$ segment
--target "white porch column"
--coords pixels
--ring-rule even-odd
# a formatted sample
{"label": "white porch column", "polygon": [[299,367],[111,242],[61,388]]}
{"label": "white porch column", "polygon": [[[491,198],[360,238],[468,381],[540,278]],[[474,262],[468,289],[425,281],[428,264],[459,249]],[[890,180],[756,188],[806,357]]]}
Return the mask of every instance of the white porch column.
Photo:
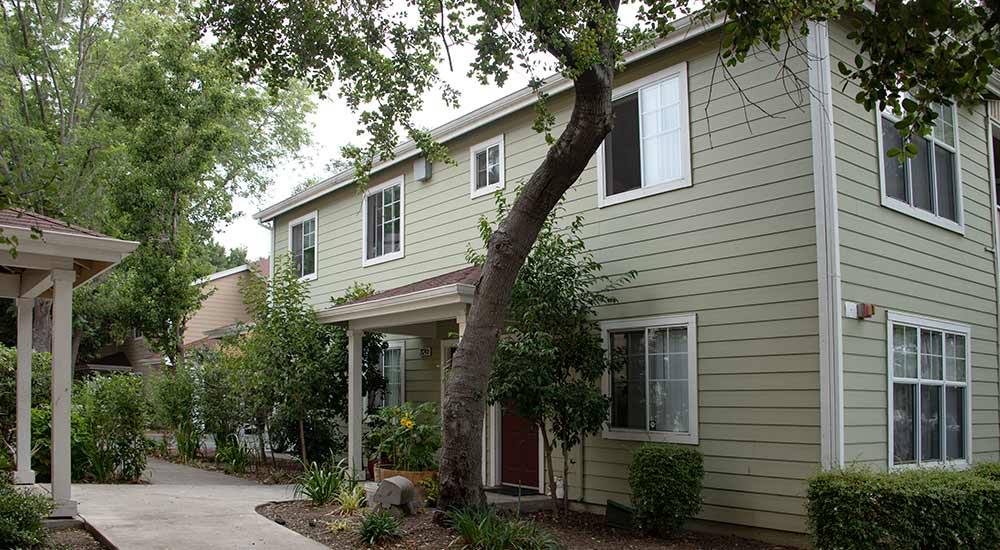
{"label": "white porch column", "polygon": [[15,484],[32,485],[35,481],[35,474],[31,467],[31,414],[32,352],[33,298],[17,298],[17,336],[16,359],[17,364],[16,381],[16,469],[14,476]]}
{"label": "white porch column", "polygon": [[348,467],[359,480],[364,478],[367,470],[363,462],[362,439],[362,420],[365,405],[362,393],[362,342],[364,331],[360,330],[348,330],[348,409],[347,413],[348,433]]}
{"label": "white porch column", "polygon": [[76,502],[71,500],[71,469],[70,428],[72,375],[71,352],[72,335],[71,330],[73,285],[75,278],[75,272],[67,270],[56,270],[52,272],[53,282],[52,333],[52,395],[51,462],[52,496],[56,506],[51,517],[70,517],[76,515],[77,509]]}

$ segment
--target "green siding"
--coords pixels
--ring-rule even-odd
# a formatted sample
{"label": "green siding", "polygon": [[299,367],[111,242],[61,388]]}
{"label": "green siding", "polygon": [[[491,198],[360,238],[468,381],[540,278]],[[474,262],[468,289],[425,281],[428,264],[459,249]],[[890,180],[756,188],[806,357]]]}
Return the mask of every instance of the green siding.
{"label": "green siding", "polygon": [[[876,304],[877,316],[865,321],[844,319],[845,461],[885,468],[888,461],[886,312],[891,310],[952,321],[972,326],[973,459],[977,461],[999,459],[998,451],[997,342],[996,258],[993,253],[992,212],[987,165],[986,119],[985,108],[959,109],[959,143],[965,229],[964,236],[881,206],[876,118],[852,100],[858,89],[851,83],[841,92],[842,78],[834,74],[835,131],[840,213],[840,237],[844,300]],[[844,27],[831,25],[831,65],[836,67],[838,61],[853,63],[854,54]]]}
{"label": "green siding", "polygon": [[[566,195],[566,215],[584,215],[587,243],[610,275],[637,269],[637,280],[617,293],[620,302],[600,309],[600,320],[694,312],[698,314],[699,447],[706,457],[704,519],[799,532],[804,531],[804,481],[819,469],[820,445],[816,241],[808,94],[788,94],[795,81],[776,81],[777,65],[770,54],[751,58],[733,71],[747,97],[743,98],[715,67],[719,35],[707,35],[632,65],[618,80],[622,83],[683,61],[688,61],[693,186],[598,210],[594,162]],[[405,258],[366,268],[361,266],[361,199],[355,187],[340,189],[278,218],[275,233],[275,255],[287,252],[287,220],[318,210],[318,278],[310,283],[313,305],[322,309],[354,281],[369,282],[384,290],[462,267],[467,246],[478,246],[477,220],[494,213],[492,198],[469,198],[468,147],[503,132],[505,138],[507,195],[530,175],[547,151],[544,139],[530,129],[534,113],[527,108],[448,143],[456,165],[437,164],[430,182],[412,182],[408,160],[373,176],[372,185],[405,174]],[[569,478],[570,496],[596,504],[628,500],[627,467],[637,443],[593,437],[573,453]],[[407,399],[437,399],[439,390],[432,387],[440,348],[439,339],[407,339]],[[564,93],[552,99],[559,132],[569,117],[570,99]],[[797,78],[806,78],[806,61],[800,56],[791,59]],[[420,362],[418,347],[432,345],[434,360]],[[766,109],[775,118],[747,105],[746,98]],[[982,276],[974,284],[988,284]]]}

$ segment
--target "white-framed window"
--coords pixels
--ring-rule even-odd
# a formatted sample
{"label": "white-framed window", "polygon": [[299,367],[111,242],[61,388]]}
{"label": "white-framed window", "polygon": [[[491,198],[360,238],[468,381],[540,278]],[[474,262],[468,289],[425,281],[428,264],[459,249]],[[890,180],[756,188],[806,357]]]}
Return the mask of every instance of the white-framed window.
{"label": "white-framed window", "polygon": [[381,361],[382,374],[386,382],[386,386],[383,396],[382,405],[386,407],[399,407],[405,402],[405,341],[388,342],[388,347],[383,350]]}
{"label": "white-framed window", "polygon": [[598,206],[603,207],[692,185],[688,88],[686,63],[682,63],[614,89],[613,94],[614,127],[597,152],[598,184]]}
{"label": "white-framed window", "polygon": [[877,116],[878,132],[878,143],[880,154],[880,183],[882,205],[955,232],[964,233],[959,145],[957,126],[957,111],[954,105],[946,106],[938,104],[934,107],[938,114],[935,126],[928,136],[911,136],[911,141],[917,148],[917,157],[906,159],[901,163],[897,157],[890,157],[886,154],[893,149],[902,149],[905,145],[899,131],[894,127],[898,120],[891,112],[884,112]]}
{"label": "white-framed window", "polygon": [[493,193],[504,188],[505,184],[504,147],[504,137],[502,134],[492,139],[470,147],[470,196],[474,198]]}
{"label": "white-framed window", "polygon": [[317,226],[317,214],[315,211],[291,221],[289,225],[289,249],[292,261],[300,280],[314,280],[317,276],[316,246]]}
{"label": "white-framed window", "polygon": [[969,326],[892,312],[887,317],[889,389],[888,393],[889,467],[964,465],[969,463],[971,452],[971,335]]}
{"label": "white-framed window", "polygon": [[625,320],[605,321],[600,324],[605,347],[622,363],[622,367],[604,377],[603,389],[611,399],[610,423],[603,433],[604,438],[698,444],[697,369],[697,347],[696,314],[688,314]]}
{"label": "white-framed window", "polygon": [[364,267],[403,257],[404,245],[404,178],[400,176],[394,179],[368,189],[365,194],[363,205],[363,238],[362,261]]}

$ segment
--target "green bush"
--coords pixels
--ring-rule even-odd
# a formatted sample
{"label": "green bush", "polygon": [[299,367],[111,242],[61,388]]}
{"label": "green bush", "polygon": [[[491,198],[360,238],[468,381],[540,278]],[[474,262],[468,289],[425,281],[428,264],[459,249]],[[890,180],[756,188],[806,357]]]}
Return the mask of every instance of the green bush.
{"label": "green bush", "polygon": [[224,470],[229,473],[241,474],[247,471],[248,467],[253,463],[256,457],[254,449],[244,443],[235,435],[232,435],[216,448],[215,461],[223,465]]}
{"label": "green bush", "polygon": [[398,407],[384,407],[369,415],[366,419],[369,429],[366,442],[373,454],[385,460],[393,469],[416,471],[437,469],[437,454],[442,444],[442,429],[435,403],[427,402],[417,405],[406,403]]}
{"label": "green bush", "polygon": [[139,377],[131,374],[113,374],[90,377],[78,386],[76,404],[88,436],[84,442],[84,449],[91,466],[91,470],[98,482],[118,480],[135,482],[139,480],[146,466],[147,445],[144,434],[148,416],[142,381]]}
{"label": "green bush", "polygon": [[975,465],[972,470],[973,474],[983,478],[989,479],[996,482],[1000,482],[1000,463],[994,462],[990,462],[988,463],[980,463]]}
{"label": "green bush", "polygon": [[[32,460],[32,468],[36,473],[36,480],[41,483],[50,481],[51,463],[51,409],[47,404],[31,410],[32,444],[33,449]],[[90,437],[84,419],[75,409],[71,414],[71,477],[73,481],[79,481],[92,480],[94,476],[86,448]]]}
{"label": "green bush", "polygon": [[346,470],[342,464],[334,466],[312,462],[308,464],[302,464],[303,470],[296,481],[295,490],[296,496],[304,496],[315,504],[320,505],[328,504],[336,500],[346,479]]}
{"label": "green bush", "polygon": [[189,460],[196,458],[204,432],[197,414],[198,379],[195,367],[189,365],[181,368],[164,367],[146,380],[146,389],[155,422],[173,432],[178,452],[182,458]]}
{"label": "green bush", "polygon": [[[16,349],[0,344],[0,447],[8,447],[13,449],[16,443]],[[51,355],[47,352],[34,352],[32,362],[32,405],[36,407],[43,407],[48,405],[50,399]]]}
{"label": "green bush", "polygon": [[556,550],[562,548],[556,538],[550,533],[538,527],[535,522],[505,517],[492,508],[470,508],[449,513],[448,518],[452,528],[457,533],[461,548],[467,550],[488,550],[505,549],[528,550]]}
{"label": "green bush", "polygon": [[970,472],[923,470],[884,473],[860,469],[821,473],[809,482],[808,493],[809,523],[816,549],[857,549],[882,548],[925,550],[964,548],[1000,548],[1000,484]]}
{"label": "green bush", "polygon": [[654,534],[664,536],[675,534],[682,528],[687,518],[699,512],[702,505],[701,494],[704,471],[702,454],[693,447],[667,444],[644,444],[635,451],[629,471],[629,482],[632,493],[632,501],[636,510],[635,519],[637,527]]}
{"label": "green bush", "polygon": [[402,537],[402,532],[399,520],[384,510],[378,510],[363,515],[359,531],[359,536],[362,543],[373,546],[384,542]]}
{"label": "green bush", "polygon": [[39,546],[46,541],[46,532],[42,525],[42,521],[52,511],[52,502],[44,496],[30,493],[17,489],[9,483],[9,479],[0,479],[0,548],[30,548]]}

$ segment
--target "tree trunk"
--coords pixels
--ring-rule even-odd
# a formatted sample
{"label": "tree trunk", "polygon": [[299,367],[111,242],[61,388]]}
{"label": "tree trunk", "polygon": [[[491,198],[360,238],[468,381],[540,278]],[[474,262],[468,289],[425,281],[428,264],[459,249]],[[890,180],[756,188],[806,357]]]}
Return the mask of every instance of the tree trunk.
{"label": "tree trunk", "polygon": [[508,215],[488,242],[486,259],[466,321],[466,329],[453,359],[443,398],[443,427],[444,441],[441,465],[440,501],[443,508],[481,505],[485,500],[481,485],[481,442],[488,380],[499,334],[506,319],[514,281],[546,218],[566,191],[578,178],[611,128],[613,119],[611,101],[613,70],[611,47],[607,45],[601,47],[605,63],[592,67],[581,74],[574,83],[575,102],[569,123],[514,202]]}
{"label": "tree trunk", "polygon": [[52,326],[51,312],[52,304],[51,300],[43,299],[36,299],[34,303],[33,310],[32,344],[35,351],[42,352],[47,352],[51,351]]}
{"label": "tree trunk", "polygon": [[300,418],[298,421],[298,425],[300,454],[303,465],[308,464],[305,436],[304,425],[304,420]]}
{"label": "tree trunk", "polygon": [[553,503],[553,510],[559,511],[557,492],[557,487],[554,472],[554,468],[552,454],[554,446],[554,442],[550,442],[549,435],[543,422],[540,428],[543,441],[544,465],[548,482],[550,497]]}
{"label": "tree trunk", "polygon": [[569,453],[570,449],[566,445],[561,446],[563,462],[563,485],[562,508],[564,517],[568,512],[568,501],[569,485],[568,481],[569,463]]}

